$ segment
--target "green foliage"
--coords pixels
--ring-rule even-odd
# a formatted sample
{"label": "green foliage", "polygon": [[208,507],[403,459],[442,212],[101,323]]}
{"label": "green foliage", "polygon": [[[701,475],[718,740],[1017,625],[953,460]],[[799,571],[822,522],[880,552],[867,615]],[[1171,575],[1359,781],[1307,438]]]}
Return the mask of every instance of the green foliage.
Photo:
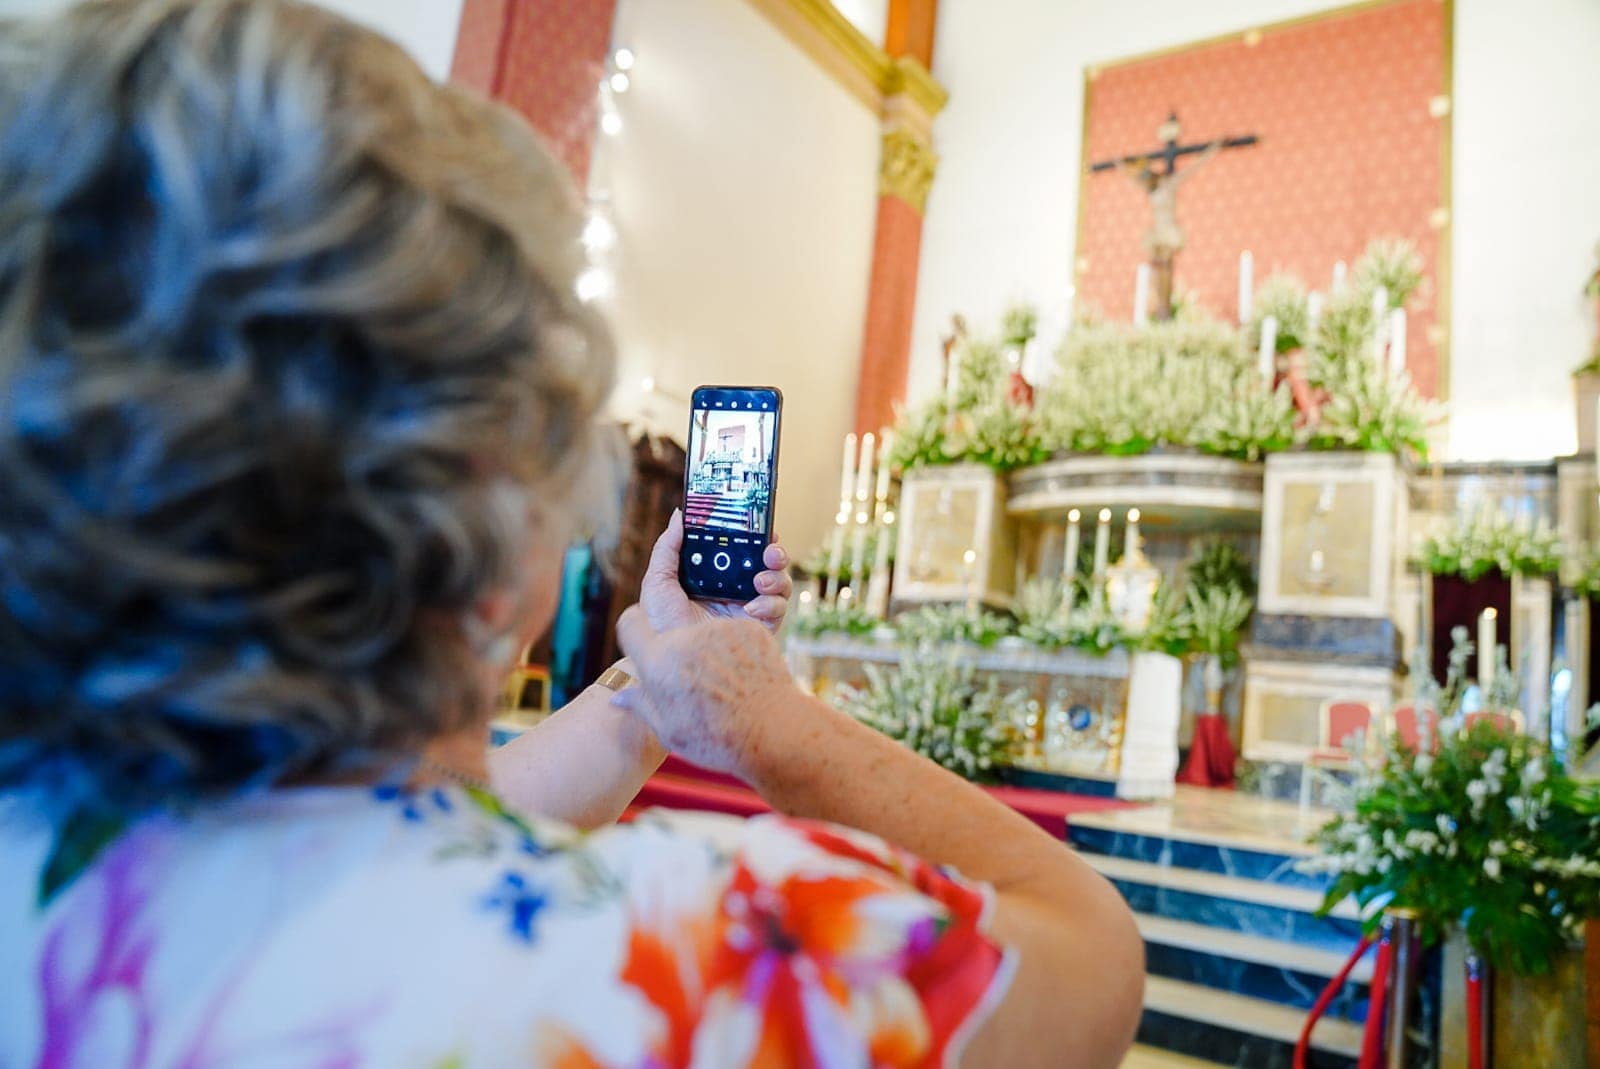
{"label": "green foliage", "polygon": [[1008,308],[1002,317],[1001,330],[1001,345],[1020,352],[1037,336],[1038,314],[1036,306],[1026,303],[1019,303]]}
{"label": "green foliage", "polygon": [[1225,667],[1237,664],[1239,638],[1253,611],[1253,600],[1236,585],[1230,583],[1216,586],[1190,586],[1186,593],[1186,608],[1189,630],[1189,647],[1192,651],[1217,656]]}
{"label": "green foliage", "polygon": [[1573,585],[1574,594],[1590,598],[1600,597],[1600,552],[1591,546],[1579,560],[1580,573]]}
{"label": "green foliage", "polygon": [[803,636],[815,636],[832,633],[840,633],[857,636],[870,635],[881,622],[852,599],[840,604],[822,604],[808,614],[798,614],[790,619],[787,626],[792,633]]}
{"label": "green foliage", "polygon": [[[956,388],[953,408],[944,393],[899,414],[889,461],[893,467],[903,470],[920,466],[966,462],[980,463],[1003,472],[1045,460],[1049,452],[1042,445],[1032,410],[1011,401],[1009,371],[999,343],[981,338],[962,341],[957,357]],[[1019,320],[1007,324],[1007,332],[1020,331],[1024,324]]]}
{"label": "green foliage", "polygon": [[1309,324],[1308,293],[1303,283],[1291,275],[1279,273],[1267,278],[1254,294],[1252,305],[1252,317],[1247,329],[1247,342],[1252,352],[1259,352],[1262,324],[1269,315],[1277,321],[1276,348],[1277,353],[1286,353],[1303,347],[1308,337]]}
{"label": "green foliage", "polygon": [[1560,566],[1563,550],[1559,537],[1544,520],[1532,525],[1524,518],[1514,518],[1491,503],[1486,502],[1475,511],[1458,514],[1450,529],[1425,541],[1417,554],[1416,563],[1422,570],[1435,575],[1459,575],[1471,582],[1497,569],[1505,575],[1541,576],[1556,572]]}
{"label": "green foliage", "polygon": [[1384,909],[1405,908],[1415,911],[1422,936],[1432,943],[1457,927],[1492,966],[1519,974],[1547,973],[1555,956],[1574,940],[1584,919],[1600,914],[1600,786],[1576,782],[1538,741],[1485,720],[1461,732],[1445,721],[1433,746],[1413,750],[1392,739],[1385,741],[1381,763],[1360,775],[1353,812],[1334,819],[1317,834],[1325,855],[1302,863],[1302,869],[1336,874],[1322,907],[1326,912],[1350,895],[1361,905],[1368,928],[1377,927]]}
{"label": "green foliage", "polygon": [[914,647],[929,643],[962,642],[988,647],[1013,632],[1012,622],[1006,617],[982,609],[960,605],[931,605],[903,613],[895,618],[893,626],[900,642]]}
{"label": "green foliage", "polygon": [[[1057,355],[1059,372],[1039,402],[1041,434],[1049,450],[1134,456],[1161,447],[1200,448],[1226,455],[1259,456],[1266,444],[1256,436],[1256,428],[1275,443],[1281,439],[1285,411],[1292,436],[1292,410],[1275,409],[1277,402],[1265,388],[1236,332],[1213,320],[1188,318],[1137,328],[1123,324],[1099,323],[1081,326],[1068,335]],[[1240,404],[1236,401],[1254,393],[1263,397]]]}
{"label": "green foliage", "polygon": [[1411,454],[1424,462],[1428,457],[1428,432],[1442,420],[1442,408],[1412,391],[1408,375],[1393,376],[1365,355],[1345,359],[1320,352],[1312,360],[1311,384],[1326,391],[1328,396],[1309,442],[1313,448]]}
{"label": "green foliage", "polygon": [[[808,574],[825,579],[830,577],[847,584],[852,581],[853,536],[846,538],[843,558],[835,568],[829,558],[831,543],[831,535],[800,563],[800,568]],[[889,560],[893,562],[897,548],[894,528],[883,528],[876,525],[868,529],[865,544],[864,559],[869,568],[875,564],[879,537],[887,537],[889,541]]]}
{"label": "green foliage", "polygon": [[1249,597],[1255,594],[1254,568],[1248,558],[1229,540],[1218,537],[1208,539],[1199,545],[1185,572],[1185,583],[1188,588],[1206,591],[1216,588],[1236,588]]}
{"label": "green foliage", "polygon": [[1259,382],[1253,389],[1247,381],[1243,389],[1235,393],[1218,396],[1197,422],[1191,436],[1192,444],[1205,453],[1256,462],[1269,453],[1286,451],[1297,443],[1296,424],[1298,414],[1287,381],[1271,391]]}
{"label": "green foliage", "polygon": [[980,781],[994,780],[1000,767],[1016,762],[1022,751],[1023,740],[1018,726],[1028,698],[1022,690],[1002,692],[994,677],[981,685],[975,681],[975,671],[932,655],[905,658],[897,670],[887,671],[875,665],[865,666],[870,684],[863,690],[843,686],[836,700],[843,709],[857,719],[965,778]]}
{"label": "green foliage", "polygon": [[1370,306],[1370,297],[1379,285],[1386,290],[1389,309],[1401,308],[1417,290],[1424,279],[1424,260],[1411,242],[1398,238],[1378,238],[1369,244],[1354,267],[1351,280],[1354,289],[1366,295]]}

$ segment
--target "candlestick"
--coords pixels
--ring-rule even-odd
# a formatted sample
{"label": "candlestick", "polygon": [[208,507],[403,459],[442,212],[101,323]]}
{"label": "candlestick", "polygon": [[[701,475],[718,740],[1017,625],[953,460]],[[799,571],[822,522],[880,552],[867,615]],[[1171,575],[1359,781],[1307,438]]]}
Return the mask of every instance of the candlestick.
{"label": "candlestick", "polygon": [[848,518],[844,505],[836,518],[836,524],[831,536],[828,563],[829,572],[825,588],[825,597],[830,604],[836,601],[839,588],[839,575],[843,567],[845,528]]}
{"label": "candlestick", "polygon": [[1093,578],[1097,588],[1103,580],[1108,562],[1110,525],[1113,514],[1109,508],[1102,508],[1098,515],[1093,567]]}
{"label": "candlestick", "polygon": [[1258,360],[1260,373],[1269,390],[1275,382],[1277,369],[1276,350],[1278,323],[1275,316],[1268,315],[1262,320]]}
{"label": "candlestick", "polygon": [[887,617],[890,576],[890,553],[894,537],[894,513],[886,510],[877,529],[877,542],[870,580],[867,590],[867,612],[875,618],[882,619]]}
{"label": "candlestick", "polygon": [[1404,308],[1396,308],[1390,314],[1389,339],[1389,368],[1392,377],[1398,377],[1407,370],[1407,314]]}
{"label": "candlestick", "polygon": [[1324,299],[1322,294],[1313,292],[1307,297],[1307,337],[1302,340],[1302,348],[1309,351],[1313,346],[1322,311]]}
{"label": "candlestick", "polygon": [[875,486],[873,516],[874,522],[881,522],[887,507],[892,475],[889,459],[892,450],[893,432],[885,430],[880,437],[876,487]]}
{"label": "candlestick", "polygon": [[860,462],[855,482],[855,521],[858,525],[866,523],[868,518],[866,506],[872,489],[875,437],[872,432],[868,432],[861,437]]}
{"label": "candlestick", "polygon": [[853,533],[851,560],[851,573],[850,588],[856,593],[852,596],[859,604],[864,594],[866,583],[866,539],[868,527],[865,523],[857,524]]}
{"label": "candlestick", "polygon": [[974,549],[969,548],[963,553],[963,558],[967,596],[967,607],[969,612],[975,612],[977,607],[977,597],[975,584],[977,555]]}
{"label": "candlestick", "polygon": [[1346,280],[1347,268],[1345,261],[1341,260],[1335,262],[1332,273],[1332,283],[1331,287],[1332,291],[1337,292],[1341,290]]}
{"label": "candlestick", "polygon": [[1151,277],[1151,271],[1149,263],[1140,263],[1136,270],[1136,280],[1133,318],[1135,325],[1144,326],[1148,321],[1148,300]]}
{"label": "candlestick", "polygon": [[1253,254],[1248,250],[1240,252],[1239,268],[1238,321],[1241,326],[1250,321],[1253,292]]}
{"label": "candlestick", "polygon": [[841,473],[841,486],[840,493],[841,511],[847,509],[852,490],[856,453],[856,435],[852,432],[846,435]]}
{"label": "candlestick", "polygon": [[1061,580],[1069,598],[1071,597],[1071,589],[1075,583],[1077,559],[1079,555],[1081,513],[1077,508],[1069,511],[1065,545],[1061,569]]}
{"label": "candlestick", "polygon": [[1486,609],[1480,614],[1478,627],[1479,635],[1478,649],[1479,665],[1479,683],[1485,694],[1493,682],[1497,657],[1497,610],[1491,607]]}

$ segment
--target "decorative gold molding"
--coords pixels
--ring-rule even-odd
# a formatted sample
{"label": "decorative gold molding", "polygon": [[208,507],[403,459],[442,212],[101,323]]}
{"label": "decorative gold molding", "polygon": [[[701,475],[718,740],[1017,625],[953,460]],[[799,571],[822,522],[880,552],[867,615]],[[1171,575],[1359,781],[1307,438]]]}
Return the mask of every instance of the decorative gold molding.
{"label": "decorative gold molding", "polygon": [[891,124],[883,130],[879,178],[879,195],[898,197],[912,207],[919,215],[923,213],[937,167],[938,157],[926,137],[903,125]]}
{"label": "decorative gold molding", "polygon": [[749,4],[861,102],[881,116],[889,99],[904,96],[924,111],[929,120],[943,108],[948,98],[947,92],[916,59],[908,56],[892,57],[863,34],[827,0],[748,0]]}

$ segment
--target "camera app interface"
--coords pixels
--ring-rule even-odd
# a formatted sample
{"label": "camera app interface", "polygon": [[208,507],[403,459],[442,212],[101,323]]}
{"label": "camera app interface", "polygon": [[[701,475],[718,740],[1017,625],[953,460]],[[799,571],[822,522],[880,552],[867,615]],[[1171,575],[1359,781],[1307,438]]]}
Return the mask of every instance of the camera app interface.
{"label": "camera app interface", "polygon": [[755,597],[754,576],[762,570],[762,554],[770,539],[769,530],[779,409],[776,394],[770,390],[704,389],[695,392],[688,443],[686,499],[684,509],[685,537],[681,571],[689,593],[712,598],[747,599]]}

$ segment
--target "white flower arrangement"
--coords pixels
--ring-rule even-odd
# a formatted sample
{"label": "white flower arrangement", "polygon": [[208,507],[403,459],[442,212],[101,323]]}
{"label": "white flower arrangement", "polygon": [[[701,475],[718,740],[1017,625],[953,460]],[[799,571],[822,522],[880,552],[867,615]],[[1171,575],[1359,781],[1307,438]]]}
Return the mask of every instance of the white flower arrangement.
{"label": "white flower arrangement", "polygon": [[967,779],[984,781],[996,779],[999,769],[1014,762],[1021,754],[1023,741],[1019,726],[1028,698],[1023,690],[1003,691],[992,677],[980,686],[971,667],[958,666],[930,651],[904,659],[897,670],[885,670],[873,664],[866,667],[869,683],[865,690],[842,685],[835,698],[838,706],[859,720]]}
{"label": "white flower arrangement", "polygon": [[1416,555],[1416,563],[1423,570],[1435,575],[1459,575],[1471,582],[1496,569],[1504,574],[1541,575],[1553,573],[1559,569],[1565,551],[1559,536],[1542,517],[1535,523],[1523,516],[1514,517],[1491,502],[1485,502],[1477,508],[1457,514],[1448,530],[1424,541]]}

